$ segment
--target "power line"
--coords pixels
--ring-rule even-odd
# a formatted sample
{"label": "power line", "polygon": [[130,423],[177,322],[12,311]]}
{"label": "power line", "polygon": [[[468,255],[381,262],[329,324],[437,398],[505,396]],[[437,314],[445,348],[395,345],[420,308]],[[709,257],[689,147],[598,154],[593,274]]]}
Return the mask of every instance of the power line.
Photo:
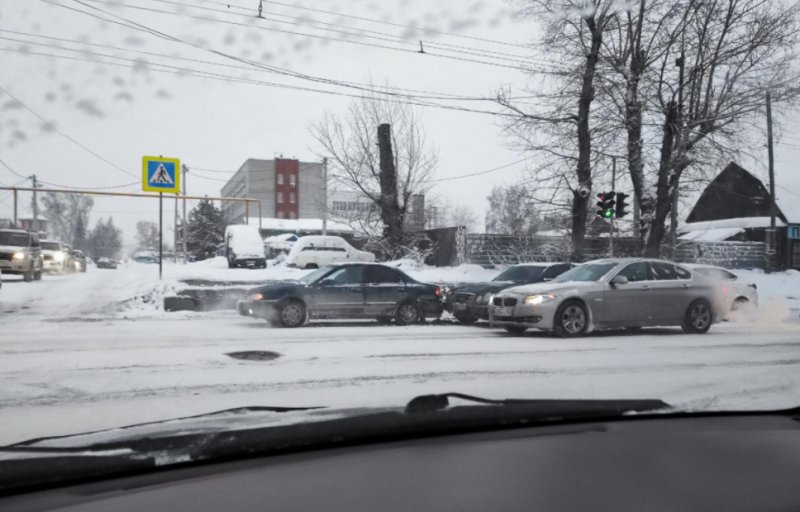
{"label": "power line", "polygon": [[[129,176],[134,178],[138,178],[137,176],[114,164],[77,140],[54,127],[53,130],[55,132],[100,160]],[[10,97],[32,114],[43,122],[49,125],[53,124],[52,122],[46,119],[18,98],[10,93],[7,89],[0,85],[0,90]]]}
{"label": "power line", "polygon": [[5,168],[18,177],[22,178],[22,179],[27,181],[30,177],[25,176],[19,173],[9,166],[5,161],[0,158],[0,162]]}
{"label": "power line", "polygon": [[519,160],[505,164],[501,166],[490,169],[457,176],[451,177],[428,180],[428,181],[433,182],[449,181],[487,174],[520,164],[533,158],[532,156],[528,156]]}
{"label": "power line", "polygon": [[70,185],[64,185],[51,182],[43,180],[39,180],[40,183],[46,184],[54,187],[67,189],[92,191],[93,190],[104,190],[124,188],[130,187],[136,185],[140,185],[142,181],[138,181],[125,184],[110,186],[96,187],[82,187]]}
{"label": "power line", "polygon": [[[180,76],[190,75],[195,77],[219,80],[224,82],[256,85],[325,94],[359,99],[363,98],[363,95],[335,91],[245,78],[199,70],[174,66],[158,63],[150,63],[150,66],[159,66],[166,69],[147,68],[152,71],[172,74]],[[128,61],[135,64],[121,64],[117,62],[110,62],[89,58],[85,55],[78,57],[72,57],[63,55],[10,48],[0,48],[0,51],[19,53],[29,56],[34,55],[76,61],[85,61],[131,69],[138,69],[137,60],[94,52],[63,48],[63,50],[86,54],[91,54],[114,60]],[[424,107],[428,107],[505,117],[516,117],[510,113],[472,108],[456,105],[447,105],[429,101],[411,101],[416,97],[407,95],[391,94],[398,103]],[[378,94],[390,94],[382,91],[372,91]]]}
{"label": "power line", "polygon": [[[161,32],[116,15],[84,2],[102,3],[161,14],[176,16],[183,16],[194,19],[268,31],[272,33],[277,32],[324,40],[334,41],[363,46],[385,49],[414,54],[420,54],[447,59],[474,63],[497,67],[519,70],[521,67],[499,63],[424,51],[408,48],[398,48],[398,47],[321,35],[287,30],[270,27],[260,27],[249,24],[194,15],[177,13],[167,10],[142,7],[115,1],[111,2],[107,0],[73,0],[76,2],[87,7],[128,22],[146,28],[154,34]],[[55,3],[50,0],[40,0],[42,1],[70,9],[69,7]],[[180,40],[169,35],[168,37],[175,40]],[[200,46],[192,45],[201,48]]]}
{"label": "power line", "polygon": [[[33,37],[85,46],[91,46],[116,50],[174,60],[205,64],[233,69],[252,71],[266,71],[255,69],[251,66],[228,64],[200,59],[196,59],[161,53],[127,48],[111,45],[96,43],[91,43],[73,39],[55,37],[4,29],[0,29],[0,33],[6,33],[29,37]],[[425,94],[409,94],[404,96],[422,99],[451,100],[458,101],[497,101],[493,98],[470,96],[418,89],[413,89],[390,86],[376,86],[364,83],[347,81],[341,81],[345,84],[357,86]],[[85,53],[85,49],[68,47],[8,37],[0,37],[0,40],[5,40],[75,52]],[[115,58],[119,57],[104,54],[95,54]],[[513,97],[509,99],[522,99],[525,97]],[[333,81],[335,80],[326,78],[325,80]]]}

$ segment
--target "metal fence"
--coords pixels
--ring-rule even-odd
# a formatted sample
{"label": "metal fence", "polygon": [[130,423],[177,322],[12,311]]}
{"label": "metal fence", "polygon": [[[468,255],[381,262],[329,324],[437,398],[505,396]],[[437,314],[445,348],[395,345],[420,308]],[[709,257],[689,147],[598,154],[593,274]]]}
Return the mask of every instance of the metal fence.
{"label": "metal fence", "polygon": [[686,242],[678,245],[673,259],[678,262],[715,265],[727,268],[765,268],[767,264],[767,244],[760,242],[743,242],[730,241],[726,242]]}

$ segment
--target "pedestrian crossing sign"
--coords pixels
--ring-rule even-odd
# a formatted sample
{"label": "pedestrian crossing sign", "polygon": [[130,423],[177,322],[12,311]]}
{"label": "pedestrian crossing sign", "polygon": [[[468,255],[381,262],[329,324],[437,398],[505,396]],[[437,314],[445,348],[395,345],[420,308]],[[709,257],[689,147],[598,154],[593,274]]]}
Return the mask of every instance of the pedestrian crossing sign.
{"label": "pedestrian crossing sign", "polygon": [[142,159],[142,189],[147,192],[180,193],[180,160],[175,158],[170,158],[150,156],[144,156]]}

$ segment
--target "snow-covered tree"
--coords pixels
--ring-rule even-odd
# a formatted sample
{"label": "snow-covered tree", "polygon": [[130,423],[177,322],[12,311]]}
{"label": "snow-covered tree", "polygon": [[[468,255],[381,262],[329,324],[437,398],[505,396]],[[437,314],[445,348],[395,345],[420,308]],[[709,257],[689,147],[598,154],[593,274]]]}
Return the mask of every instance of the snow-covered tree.
{"label": "snow-covered tree", "polygon": [[225,226],[222,211],[214,205],[211,201],[206,199],[201,201],[190,213],[187,222],[187,250],[190,254],[194,254],[198,259],[202,259],[215,252],[218,245],[223,242]]}
{"label": "snow-covered tree", "polygon": [[96,258],[100,257],[117,258],[122,248],[123,239],[122,230],[116,227],[113,222],[113,218],[109,217],[105,223],[102,218],[98,220],[88,239],[87,244],[90,255]]}
{"label": "snow-covered tree", "polygon": [[50,237],[67,243],[77,248],[82,241],[78,232],[82,231],[85,237],[86,226],[88,226],[88,220],[94,201],[92,197],[80,194],[68,194],[47,192],[41,197],[42,213],[49,220]]}
{"label": "snow-covered tree", "polygon": [[157,250],[159,241],[159,231],[157,223],[148,221],[139,221],[136,225],[136,239],[139,249],[150,249]]}
{"label": "snow-covered tree", "polygon": [[527,188],[518,186],[500,187],[495,186],[488,197],[489,207],[486,216],[486,232],[491,234],[530,235],[536,232],[537,226],[537,213],[533,203],[534,199]]}

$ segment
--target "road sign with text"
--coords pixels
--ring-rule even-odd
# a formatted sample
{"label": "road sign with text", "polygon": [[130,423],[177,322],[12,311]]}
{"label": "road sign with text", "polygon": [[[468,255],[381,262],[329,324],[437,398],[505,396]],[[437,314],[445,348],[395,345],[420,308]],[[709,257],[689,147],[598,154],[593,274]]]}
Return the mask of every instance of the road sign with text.
{"label": "road sign with text", "polygon": [[170,158],[151,156],[144,156],[142,159],[142,190],[148,192],[179,193],[180,189],[180,160],[175,158]]}

